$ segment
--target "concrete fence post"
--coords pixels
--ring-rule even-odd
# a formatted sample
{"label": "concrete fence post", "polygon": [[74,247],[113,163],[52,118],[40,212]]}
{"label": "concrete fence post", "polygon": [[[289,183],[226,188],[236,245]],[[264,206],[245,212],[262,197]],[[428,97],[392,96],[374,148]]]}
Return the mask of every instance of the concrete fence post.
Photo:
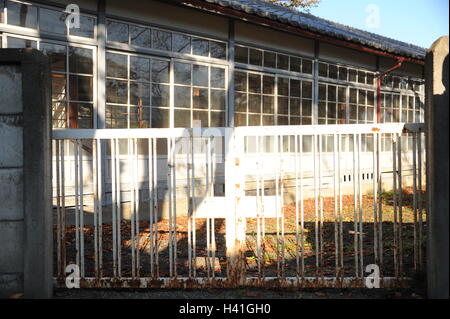
{"label": "concrete fence post", "polygon": [[449,37],[445,36],[438,39],[429,50],[426,57],[426,98],[427,148],[427,176],[428,208],[429,219],[427,249],[427,274],[428,294],[429,298],[449,298],[449,191],[449,85]]}
{"label": "concrete fence post", "polygon": [[52,228],[51,175],[52,165],[51,142],[51,85],[48,58],[39,51],[30,49],[0,49],[0,223],[0,298],[9,297],[14,294],[24,294],[24,298],[51,298],[53,282],[52,261]]}

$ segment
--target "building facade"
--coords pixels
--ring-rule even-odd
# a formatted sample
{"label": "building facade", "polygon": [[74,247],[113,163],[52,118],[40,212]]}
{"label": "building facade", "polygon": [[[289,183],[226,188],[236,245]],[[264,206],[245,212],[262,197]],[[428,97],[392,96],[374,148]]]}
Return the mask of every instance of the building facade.
{"label": "building facade", "polygon": [[[85,1],[76,1],[81,10],[80,28],[66,28],[64,10],[71,1],[32,1],[0,0],[0,34],[2,47],[17,48],[30,47],[42,50],[50,57],[52,73],[53,128],[123,128],[192,127],[195,120],[200,120],[203,127],[377,123],[377,100],[381,99],[380,122],[423,122],[424,110],[423,60],[425,51],[414,46],[336,24],[259,1],[249,2],[250,9],[268,10],[265,19],[257,11],[250,13],[240,1],[225,1],[220,5],[215,1]],[[381,94],[377,95],[377,75],[387,70],[397,63],[398,58],[406,59],[400,68],[382,79]],[[296,19],[316,26],[317,31],[305,30],[304,26],[292,27]],[[284,23],[278,22],[284,13],[288,17]],[[349,34],[347,41],[340,36],[339,32]],[[335,34],[336,43],[332,43],[330,34]]]}

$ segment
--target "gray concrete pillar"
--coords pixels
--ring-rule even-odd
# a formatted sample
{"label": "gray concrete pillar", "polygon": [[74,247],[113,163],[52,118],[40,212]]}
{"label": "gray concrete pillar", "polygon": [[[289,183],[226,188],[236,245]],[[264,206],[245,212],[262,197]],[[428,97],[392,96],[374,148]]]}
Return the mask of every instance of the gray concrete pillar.
{"label": "gray concrete pillar", "polygon": [[24,294],[25,298],[50,298],[52,294],[52,241],[51,164],[51,85],[48,58],[38,51],[30,49],[0,49],[0,223],[0,298],[9,297],[14,294]]}
{"label": "gray concrete pillar", "polygon": [[428,229],[427,256],[427,270],[428,292],[429,298],[449,298],[449,292],[449,91],[449,60],[449,37],[445,36],[438,39],[432,46],[427,54],[426,61],[426,106],[427,142],[427,181],[429,222]]}

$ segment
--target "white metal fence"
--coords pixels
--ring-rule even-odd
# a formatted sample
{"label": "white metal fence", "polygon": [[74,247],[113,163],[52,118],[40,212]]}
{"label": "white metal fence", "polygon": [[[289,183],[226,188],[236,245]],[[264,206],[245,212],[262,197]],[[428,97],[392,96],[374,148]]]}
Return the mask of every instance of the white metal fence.
{"label": "white metal fence", "polygon": [[54,130],[54,190],[56,283],[65,286],[66,264],[75,264],[79,267],[82,286],[90,287],[174,287],[258,285],[263,286],[364,286],[365,265],[373,264],[378,267],[382,285],[403,285],[414,273],[423,269],[424,226],[423,139],[423,124],[398,124],[371,125],[290,126],[225,128],[94,130]]}

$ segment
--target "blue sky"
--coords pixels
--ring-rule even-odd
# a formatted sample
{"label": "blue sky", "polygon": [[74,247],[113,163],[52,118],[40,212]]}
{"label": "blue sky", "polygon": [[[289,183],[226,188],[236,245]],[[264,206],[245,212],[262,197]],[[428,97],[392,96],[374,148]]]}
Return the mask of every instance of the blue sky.
{"label": "blue sky", "polygon": [[428,49],[438,37],[449,34],[449,0],[322,0],[317,8],[312,8],[310,12],[314,15],[330,20],[385,36],[424,47]]}

